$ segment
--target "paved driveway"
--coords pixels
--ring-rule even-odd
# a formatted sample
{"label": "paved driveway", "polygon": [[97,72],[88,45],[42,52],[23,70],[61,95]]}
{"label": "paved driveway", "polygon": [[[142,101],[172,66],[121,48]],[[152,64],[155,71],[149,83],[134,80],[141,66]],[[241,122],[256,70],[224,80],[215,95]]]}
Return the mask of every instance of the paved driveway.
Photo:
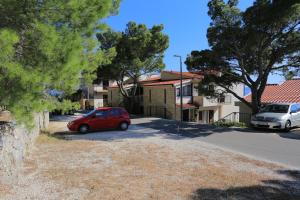
{"label": "paved driveway", "polygon": [[294,130],[289,133],[286,133],[278,131],[256,131],[249,129],[238,129],[218,128],[207,125],[200,125],[192,123],[185,123],[182,129],[178,130],[178,124],[173,121],[154,118],[141,118],[139,119],[134,119],[132,123],[142,126],[160,130],[169,133],[176,133],[181,135],[184,137],[192,137],[197,140],[199,140],[216,145],[223,148],[260,159],[287,165],[291,167],[300,168],[300,130]]}

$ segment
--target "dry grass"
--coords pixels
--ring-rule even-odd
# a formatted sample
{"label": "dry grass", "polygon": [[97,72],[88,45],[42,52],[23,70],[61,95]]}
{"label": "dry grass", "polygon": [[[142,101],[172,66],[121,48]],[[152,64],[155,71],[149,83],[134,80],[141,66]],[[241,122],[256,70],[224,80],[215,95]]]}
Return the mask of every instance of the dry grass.
{"label": "dry grass", "polygon": [[[267,177],[249,172],[250,173],[232,171],[226,166],[217,166],[209,163],[208,159],[192,153],[188,157],[186,152],[182,153],[178,152],[174,154],[171,149],[153,144],[136,144],[129,142],[120,145],[117,149],[113,149],[108,145],[97,146],[91,142],[71,142],[60,148],[56,147],[56,151],[60,151],[59,156],[56,154],[49,155],[45,161],[44,166],[49,166],[42,170],[42,176],[48,179],[54,180],[66,190],[79,187],[87,191],[83,199],[99,199],[100,196],[105,199],[167,199],[182,198],[186,199],[192,192],[200,187],[207,187],[222,188],[253,185],[258,184]],[[53,148],[49,146],[45,149],[48,152],[52,152]],[[65,158],[72,158],[71,162],[60,160]],[[91,150],[87,158],[87,149]],[[78,160],[74,163],[76,156]],[[77,149],[73,149],[75,145]]]}
{"label": "dry grass", "polygon": [[[13,193],[6,198],[32,199],[85,199],[89,200],[108,199],[194,199],[265,199],[269,197],[280,199],[290,199],[287,191],[271,188],[265,188],[265,180],[271,180],[284,181],[284,177],[273,175],[275,170],[284,170],[280,166],[250,159],[242,156],[236,155],[212,148],[199,143],[199,147],[189,148],[189,142],[169,140],[161,142],[161,138],[134,139],[119,141],[71,141],[63,140],[46,135],[41,135],[31,158],[26,161],[24,171],[25,178],[19,187],[15,187]],[[38,186],[42,188],[37,188],[32,197],[32,190]],[[0,195],[3,190],[0,185]]]}

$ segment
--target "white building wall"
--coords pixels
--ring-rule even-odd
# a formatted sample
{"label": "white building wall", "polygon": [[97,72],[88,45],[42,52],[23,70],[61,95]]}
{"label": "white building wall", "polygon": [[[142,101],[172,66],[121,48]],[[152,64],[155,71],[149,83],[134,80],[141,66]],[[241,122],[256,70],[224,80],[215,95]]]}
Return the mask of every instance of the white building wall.
{"label": "white building wall", "polygon": [[[234,95],[227,93],[225,96],[226,99],[224,103],[219,103],[217,99],[211,99],[204,97],[203,98],[203,104],[204,105],[199,108],[200,112],[201,110],[203,111],[203,115],[202,119],[204,119],[199,123],[209,123],[207,122],[209,110],[214,110],[214,121],[218,121],[219,119],[223,118],[228,115],[229,115],[234,112],[240,112],[240,108],[238,103],[239,101]],[[234,86],[233,90],[241,97],[243,97],[244,91],[244,87],[243,83],[238,85]],[[215,89],[220,89],[221,91],[221,88],[217,88]]]}
{"label": "white building wall", "polygon": [[[226,104],[222,105],[221,110],[221,115],[220,117],[222,118],[234,112],[240,112],[240,108],[237,103],[241,101],[235,97],[235,96],[231,94],[227,94],[231,96],[231,102],[230,104]],[[242,84],[238,84],[240,85],[236,85],[233,90],[241,97],[243,97],[244,91],[244,85]]]}
{"label": "white building wall", "polygon": [[94,99],[94,108],[97,108],[105,106],[104,105],[103,99]]}
{"label": "white building wall", "polygon": [[[187,104],[192,102],[192,97],[183,97],[183,104]],[[176,97],[176,104],[180,104],[180,97]]]}

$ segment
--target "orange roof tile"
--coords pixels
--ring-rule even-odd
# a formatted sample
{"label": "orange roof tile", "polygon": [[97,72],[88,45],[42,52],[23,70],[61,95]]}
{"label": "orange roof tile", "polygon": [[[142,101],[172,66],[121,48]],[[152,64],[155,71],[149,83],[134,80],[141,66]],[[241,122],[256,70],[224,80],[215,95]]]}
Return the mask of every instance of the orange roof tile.
{"label": "orange roof tile", "polygon": [[[176,79],[177,80],[164,81],[156,82],[152,83],[144,84],[144,86],[152,86],[167,85],[172,85],[180,83],[180,80]],[[186,81],[191,79],[183,79],[183,81]]]}
{"label": "orange roof tile", "polygon": [[144,80],[139,81],[142,83],[146,82],[157,81],[161,80],[161,78],[159,77],[151,77]]}
{"label": "orange roof tile", "polygon": [[[201,79],[205,76],[196,73],[188,72],[182,72],[184,78],[197,78]],[[178,75],[180,75],[180,72],[174,71],[164,71],[162,72],[170,73]]]}
{"label": "orange roof tile", "polygon": [[[276,84],[268,85],[267,85],[264,92],[263,93],[261,100],[264,103],[300,103],[300,79],[292,79],[294,80],[290,80],[286,81],[280,85],[274,85]],[[251,102],[251,94],[249,94],[249,95],[244,98],[249,102]]]}

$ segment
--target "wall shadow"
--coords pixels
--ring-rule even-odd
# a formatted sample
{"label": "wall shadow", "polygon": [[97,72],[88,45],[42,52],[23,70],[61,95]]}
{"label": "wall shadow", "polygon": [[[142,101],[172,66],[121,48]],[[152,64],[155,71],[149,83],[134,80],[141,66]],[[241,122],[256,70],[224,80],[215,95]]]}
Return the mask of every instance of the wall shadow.
{"label": "wall shadow", "polygon": [[195,191],[190,197],[191,200],[224,200],[228,199],[235,200],[254,200],[252,199],[259,200],[300,200],[300,170],[281,170],[276,172],[279,174],[286,175],[288,178],[288,180],[267,180],[263,181],[261,185],[256,185],[244,187],[234,187],[222,190],[223,189],[207,188],[200,188]]}

